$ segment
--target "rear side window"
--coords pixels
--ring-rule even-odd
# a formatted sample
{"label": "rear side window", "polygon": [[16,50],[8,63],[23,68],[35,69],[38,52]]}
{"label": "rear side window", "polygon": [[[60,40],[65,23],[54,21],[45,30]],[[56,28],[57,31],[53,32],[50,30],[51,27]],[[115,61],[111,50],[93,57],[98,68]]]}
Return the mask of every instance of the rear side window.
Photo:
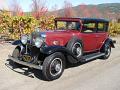
{"label": "rear side window", "polygon": [[106,32],[107,30],[107,28],[108,24],[106,23],[100,23],[102,22],[98,23],[98,27],[97,32]]}

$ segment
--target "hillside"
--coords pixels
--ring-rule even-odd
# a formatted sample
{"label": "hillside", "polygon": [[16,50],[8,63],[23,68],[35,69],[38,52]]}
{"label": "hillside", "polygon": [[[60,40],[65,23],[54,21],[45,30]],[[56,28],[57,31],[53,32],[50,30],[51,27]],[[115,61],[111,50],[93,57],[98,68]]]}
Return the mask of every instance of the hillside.
{"label": "hillside", "polygon": [[[108,13],[112,15],[114,17],[116,14],[118,18],[118,13],[120,16],[120,3],[105,3],[105,4],[91,5],[80,5],[73,7],[72,7],[75,14],[75,17],[78,17],[85,16],[85,12],[90,15],[87,16],[91,16],[94,17],[98,16],[99,13],[101,17],[107,17],[108,15],[107,16]],[[62,8],[61,10],[55,11],[56,12],[57,12],[59,16],[64,16],[64,11]],[[54,13],[54,12],[50,12],[51,14]]]}

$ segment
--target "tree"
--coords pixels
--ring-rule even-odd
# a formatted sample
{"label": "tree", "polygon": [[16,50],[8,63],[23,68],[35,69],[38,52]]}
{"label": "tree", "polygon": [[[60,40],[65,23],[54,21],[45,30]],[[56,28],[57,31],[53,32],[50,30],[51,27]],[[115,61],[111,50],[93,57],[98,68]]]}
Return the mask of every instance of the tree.
{"label": "tree", "polygon": [[34,17],[38,19],[42,16],[45,15],[48,10],[46,6],[45,8],[46,0],[32,0],[32,13]]}
{"label": "tree", "polygon": [[64,16],[67,17],[74,17],[75,16],[75,12],[72,7],[72,5],[69,1],[65,0],[64,3]]}
{"label": "tree", "polygon": [[13,12],[13,16],[18,16],[16,15],[20,16],[23,16],[24,14],[20,5],[19,6],[19,2],[16,0],[11,0],[12,4],[11,2],[10,8],[10,12],[11,10]]}
{"label": "tree", "polygon": [[9,14],[8,11],[4,10],[0,10],[0,32],[1,32],[7,35],[8,34],[8,30],[11,25],[11,19]]}
{"label": "tree", "polygon": [[52,16],[53,14],[56,18],[58,15],[58,8],[56,4],[52,7]]}

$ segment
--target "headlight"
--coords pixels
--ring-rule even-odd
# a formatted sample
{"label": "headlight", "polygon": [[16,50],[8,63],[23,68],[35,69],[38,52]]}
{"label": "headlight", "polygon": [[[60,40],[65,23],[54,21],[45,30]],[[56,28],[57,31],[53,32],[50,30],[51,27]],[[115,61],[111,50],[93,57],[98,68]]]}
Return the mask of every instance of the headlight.
{"label": "headlight", "polygon": [[35,39],[35,46],[38,48],[40,48],[42,45],[44,41],[43,40],[43,39],[38,37],[38,38]]}
{"label": "headlight", "polygon": [[23,35],[21,38],[21,42],[24,44],[28,43],[27,42],[27,38],[28,39],[27,35]]}
{"label": "headlight", "polygon": [[42,33],[41,36],[42,38],[46,38],[46,34],[44,33]]}

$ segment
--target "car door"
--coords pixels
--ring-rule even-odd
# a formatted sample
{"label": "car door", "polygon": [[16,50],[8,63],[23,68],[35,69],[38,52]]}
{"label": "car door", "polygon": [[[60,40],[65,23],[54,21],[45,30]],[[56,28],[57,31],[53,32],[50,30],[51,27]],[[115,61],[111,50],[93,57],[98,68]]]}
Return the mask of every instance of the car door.
{"label": "car door", "polygon": [[85,53],[86,52],[91,52],[96,50],[96,44],[97,46],[96,41],[97,43],[96,38],[96,27],[97,25],[95,21],[84,21],[83,24],[81,32],[82,40],[83,40],[84,48],[83,47]]}
{"label": "car door", "polygon": [[108,23],[106,22],[98,22],[97,29],[97,34],[96,32],[97,37],[96,35],[97,43],[97,47],[95,48],[100,49],[101,47],[104,43],[108,36],[107,29],[108,31]]}

